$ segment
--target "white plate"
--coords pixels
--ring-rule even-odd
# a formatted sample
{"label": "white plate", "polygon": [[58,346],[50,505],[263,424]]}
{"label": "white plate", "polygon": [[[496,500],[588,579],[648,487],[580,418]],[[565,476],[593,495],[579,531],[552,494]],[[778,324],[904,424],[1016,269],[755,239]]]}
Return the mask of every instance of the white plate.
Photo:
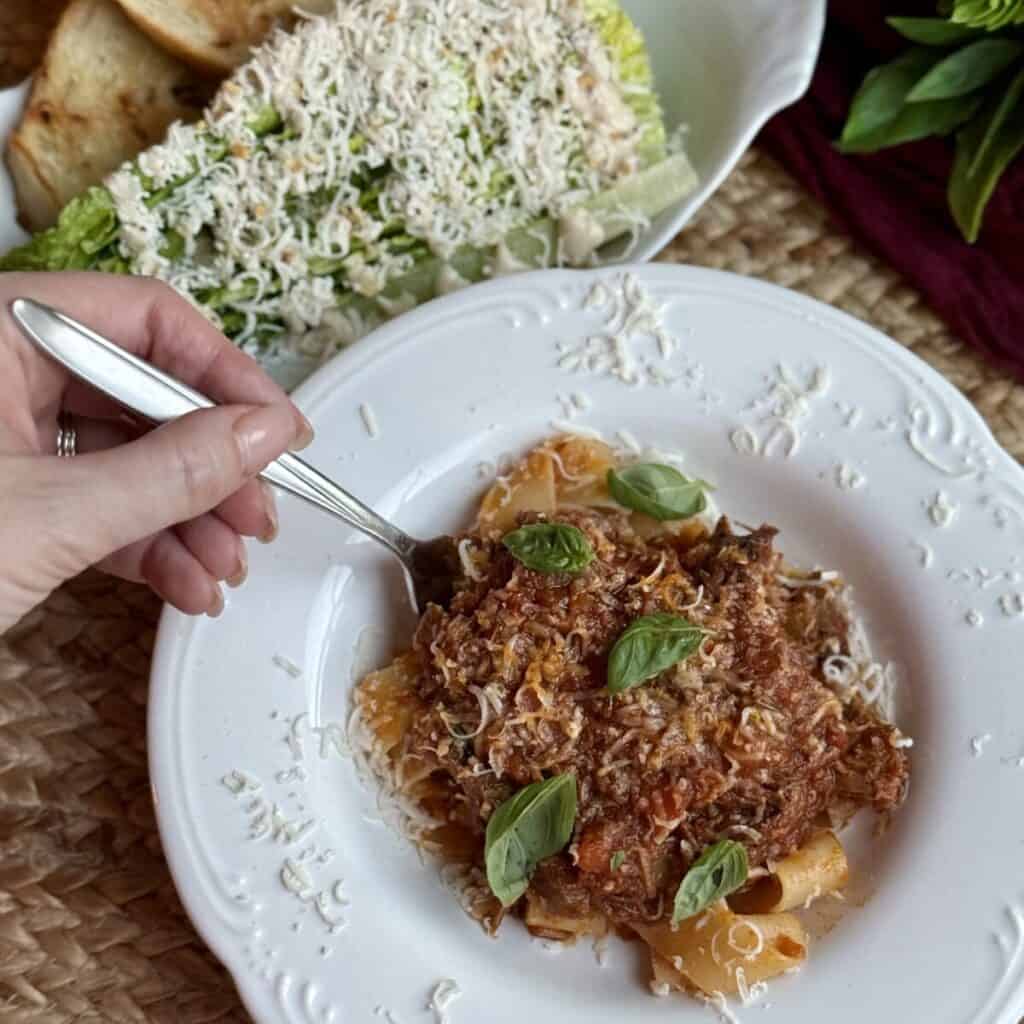
{"label": "white plate", "polygon": [[[649,47],[669,129],[687,125],[687,151],[700,179],[700,186],[688,197],[656,219],[640,239],[630,258],[642,261],[651,259],[681,228],[725,178],[768,118],[801,96],[810,82],[824,26],[826,0],[671,0],[624,0],[623,5],[643,30]],[[0,165],[0,254],[26,237],[16,224],[6,167]],[[0,139],[4,139],[17,120],[26,89],[22,88],[0,92]],[[283,379],[307,372],[305,367],[283,368]]]}
{"label": "white plate", "polygon": [[[464,525],[484,486],[478,466],[541,440],[562,413],[556,395],[585,394],[593,406],[575,422],[685,451],[693,473],[716,482],[719,504],[742,522],[768,520],[782,527],[781,548],[797,561],[839,567],[852,582],[879,654],[902,668],[897,721],[915,740],[910,797],[885,837],[855,843],[854,867],[862,893],[833,929],[814,943],[804,971],[771,984],[767,1009],[738,1010],[741,1019],[806,1024],[875,1021],[927,1021],[931,1024],[1014,1024],[1022,1011],[1024,844],[1024,693],[1019,671],[1024,627],[1024,473],[995,443],[978,415],[948,383],[903,349],[858,321],[796,294],[723,273],[649,265],[633,272],[666,307],[666,324],[682,345],[668,365],[682,375],[676,386],[630,389],[614,378],[573,375],[558,367],[560,350],[600,331],[602,316],[582,303],[595,280],[614,280],[612,272],[551,272],[480,286],[407,315],[328,364],[297,393],[318,431],[309,458],[411,531],[424,536]],[[328,723],[344,721],[352,678],[405,643],[412,627],[397,569],[387,555],[309,507],[285,499],[278,543],[252,551],[251,577],[216,623],[165,612],[159,633],[150,701],[149,749],[162,837],[184,902],[204,937],[233,973],[249,1010],[260,1022],[372,1021],[379,1005],[405,1024],[423,1021],[427,990],[442,978],[455,978],[466,994],[452,1009],[451,1024],[588,1024],[707,1019],[707,1009],[683,999],[656,1000],[647,992],[639,949],[616,941],[604,970],[585,945],[552,957],[511,921],[496,942],[487,940],[405,842],[375,820],[375,793],[331,747]],[[251,773],[288,819],[316,818],[316,830],[292,847],[247,835],[256,806],[233,796],[219,780],[235,768]],[[336,851],[329,863],[308,862],[312,885],[334,914],[333,885],[343,878],[348,928],[338,935],[281,884],[283,862],[308,846]],[[785,390],[805,392],[814,380],[828,392],[790,396],[790,427],[775,418]],[[283,737],[299,715],[300,763]],[[369,437],[359,405],[375,411],[381,433]],[[303,669],[295,679],[273,662],[279,655]],[[298,763],[309,779],[276,781]],[[652,359],[654,342],[636,343]]]}

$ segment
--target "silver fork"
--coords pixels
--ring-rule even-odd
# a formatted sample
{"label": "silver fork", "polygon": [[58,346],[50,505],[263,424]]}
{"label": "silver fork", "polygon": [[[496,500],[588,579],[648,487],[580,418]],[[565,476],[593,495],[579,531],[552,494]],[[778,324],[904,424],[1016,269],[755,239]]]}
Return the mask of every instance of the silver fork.
{"label": "silver fork", "polygon": [[[195,410],[216,405],[210,399],[130,353],[65,314],[32,299],[16,298],[10,305],[12,316],[26,337],[75,376],[153,424],[165,423]],[[446,604],[451,596],[454,581],[461,568],[454,539],[444,535],[425,541],[414,539],[301,459],[286,453],[263,469],[261,478],[333,515],[387,547],[403,565],[416,611],[423,612],[429,603]]]}

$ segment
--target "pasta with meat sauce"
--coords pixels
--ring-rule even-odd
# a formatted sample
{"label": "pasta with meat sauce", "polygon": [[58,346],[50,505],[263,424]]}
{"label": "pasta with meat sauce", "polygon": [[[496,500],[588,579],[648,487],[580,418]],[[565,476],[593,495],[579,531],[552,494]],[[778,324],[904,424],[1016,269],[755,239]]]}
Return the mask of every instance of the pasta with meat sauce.
{"label": "pasta with meat sauce", "polygon": [[862,806],[886,815],[900,805],[908,782],[907,740],[855,689],[841,687],[826,670],[830,660],[857,656],[845,587],[833,574],[799,574],[784,565],[770,526],[736,532],[727,519],[708,516],[704,482],[688,480],[670,465],[619,461],[608,445],[578,438],[558,438],[533,451],[484,496],[475,527],[458,544],[465,572],[448,609],[431,605],[420,619],[410,652],[361,681],[355,693],[356,717],[372,749],[375,769],[405,802],[416,840],[462,875],[465,907],[491,931],[513,913],[536,935],[563,941],[615,932],[648,943],[655,989],[727,996],[801,964],[808,937],[795,911],[846,885],[849,868],[836,832]]}

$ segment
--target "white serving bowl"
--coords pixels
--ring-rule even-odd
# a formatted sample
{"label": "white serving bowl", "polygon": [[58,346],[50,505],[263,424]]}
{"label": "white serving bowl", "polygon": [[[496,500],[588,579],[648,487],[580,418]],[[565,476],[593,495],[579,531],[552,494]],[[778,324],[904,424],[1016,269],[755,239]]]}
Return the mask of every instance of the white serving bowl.
{"label": "white serving bowl", "polygon": [[653,258],[690,219],[727,176],[767,120],[802,96],[811,81],[825,24],[827,0],[624,0],[622,5],[642,30],[648,45],[669,131],[685,125],[687,152],[697,172],[700,186],[689,196],[659,216],[641,236],[630,259],[645,261]]}
{"label": "white serving bowl", "polygon": [[[643,0],[623,0],[623,6],[644,32],[653,61],[657,86],[663,101],[669,131],[685,125],[687,132],[687,150],[701,182],[692,194],[659,216],[641,236],[629,256],[633,260],[649,260],[687,223],[728,174],[766,120],[801,96],[810,82],[824,28],[826,0]],[[18,225],[7,168],[0,166],[0,253],[25,239]],[[17,119],[25,93],[25,86],[0,92],[0,137],[5,138]]]}

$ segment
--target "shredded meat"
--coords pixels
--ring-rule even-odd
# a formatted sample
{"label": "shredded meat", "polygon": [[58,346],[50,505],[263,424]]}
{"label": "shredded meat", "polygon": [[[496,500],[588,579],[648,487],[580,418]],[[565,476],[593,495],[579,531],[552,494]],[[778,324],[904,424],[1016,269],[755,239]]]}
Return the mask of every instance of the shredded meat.
{"label": "shredded meat", "polygon": [[[849,624],[841,586],[788,588],[770,526],[737,536],[723,517],[713,534],[686,543],[667,535],[644,541],[619,511],[561,511],[556,518],[584,530],[598,557],[577,577],[536,573],[516,561],[497,539],[471,535],[482,579],[464,582],[447,610],[431,606],[418,625],[413,648],[419,664],[418,694],[425,709],[406,736],[406,755],[421,759],[451,788],[451,819],[478,836],[481,856],[486,822],[495,808],[522,786],[557,773],[576,773],[579,809],[573,839],[567,850],[539,865],[530,887],[550,908],[580,915],[599,910],[616,923],[656,919],[670,912],[672,897],[690,863],[709,844],[727,837],[744,843],[753,866],[797,850],[828,811],[871,805],[880,813],[895,809],[905,792],[909,766],[895,730],[859,698],[839,693],[825,682],[822,667],[828,655],[849,653]],[[608,651],[631,620],[656,612],[678,613],[709,632],[699,652],[646,683],[612,698],[605,691]]]}

